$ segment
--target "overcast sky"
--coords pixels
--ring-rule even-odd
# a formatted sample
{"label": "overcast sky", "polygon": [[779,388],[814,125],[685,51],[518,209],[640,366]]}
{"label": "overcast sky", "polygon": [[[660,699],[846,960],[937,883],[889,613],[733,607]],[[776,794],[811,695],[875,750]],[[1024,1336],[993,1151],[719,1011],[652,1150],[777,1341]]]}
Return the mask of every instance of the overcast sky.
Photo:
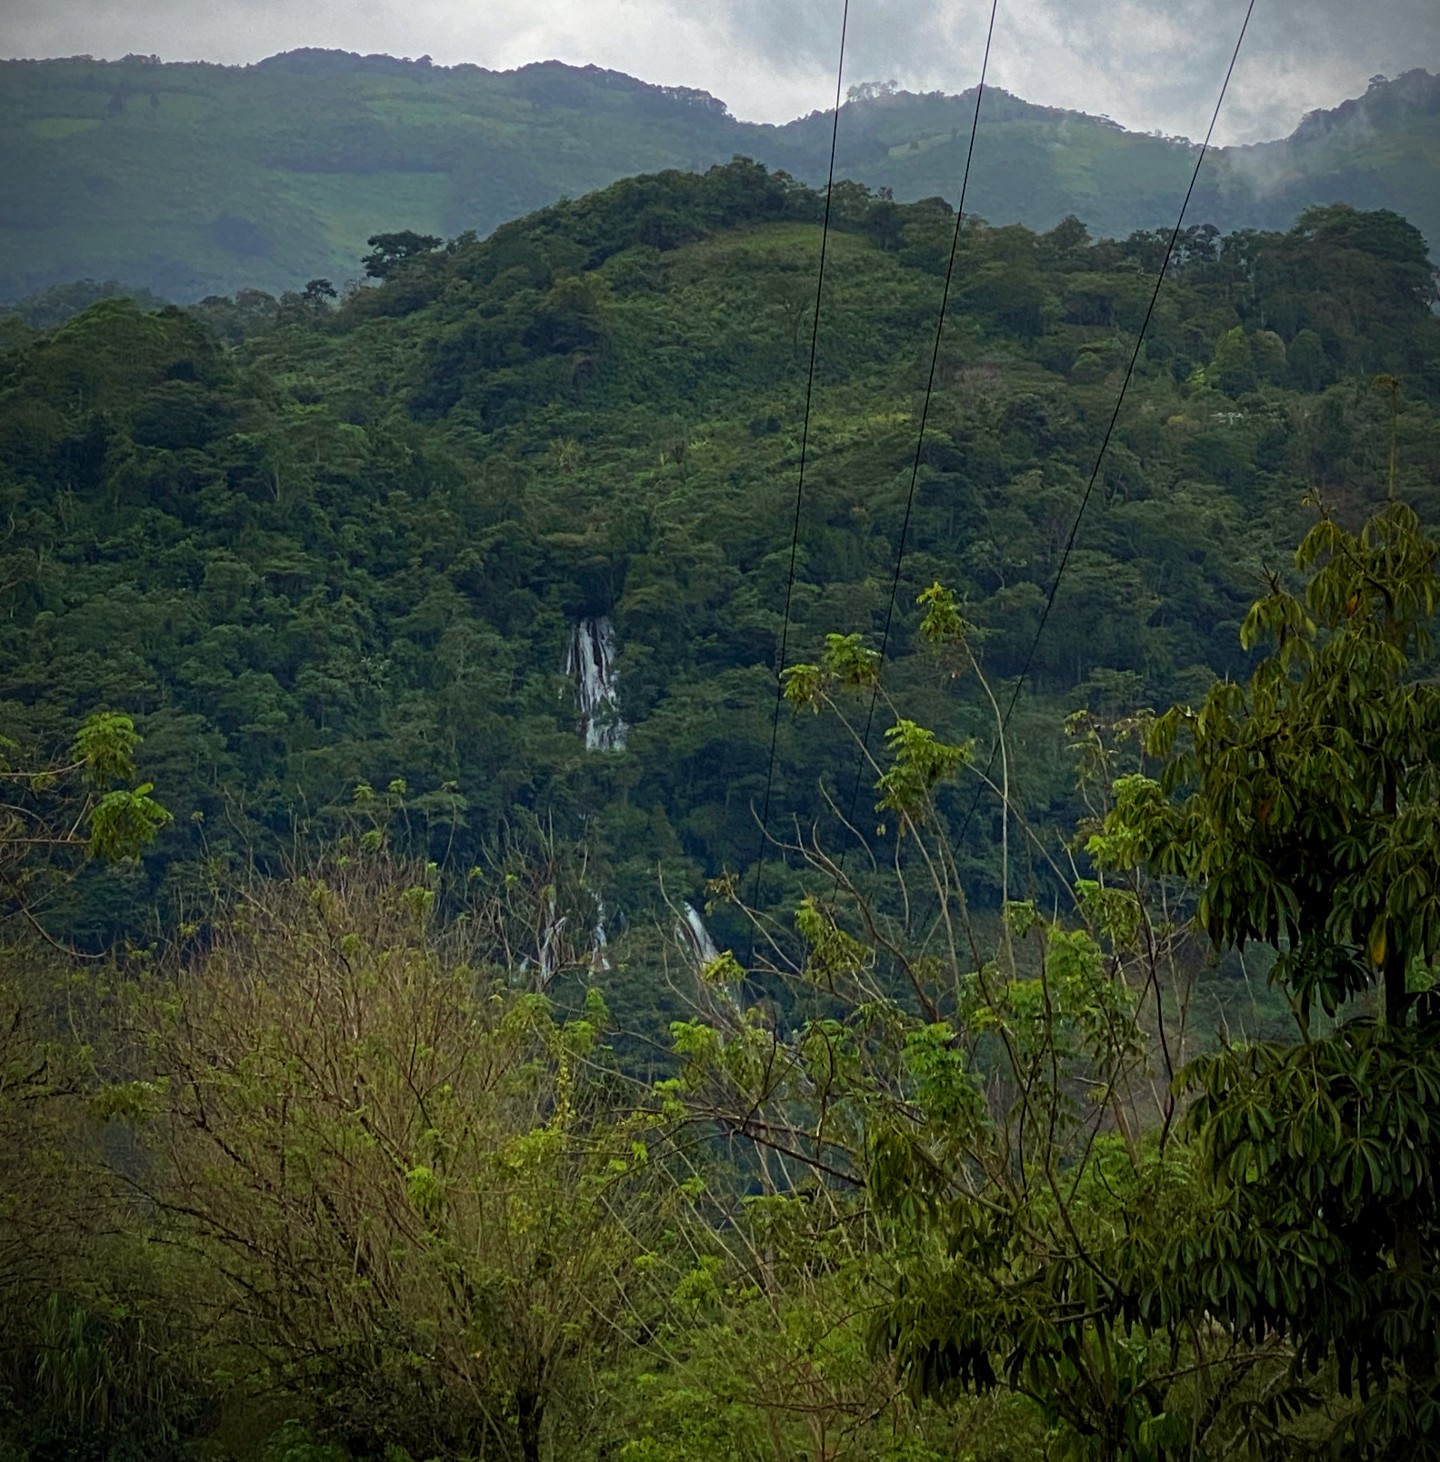
{"label": "overcast sky", "polygon": [[[724,99],[739,118],[777,122],[832,105],[842,0],[357,0],[0,0],[0,54],[12,56],[159,54],[164,58],[244,63],[302,45],[433,58],[438,63],[472,62],[498,69],[549,58],[611,67],[653,82],[701,87]],[[1133,129],[1202,136],[1244,11],[1244,0],[1000,0],[990,80],[1032,101],[1104,113]],[[1371,76],[1420,67],[1440,72],[1440,0],[1259,0],[1217,135],[1225,143],[1285,136],[1305,112],[1362,92]],[[977,80],[989,0],[852,0],[845,84],[893,78],[911,90],[963,91]]]}

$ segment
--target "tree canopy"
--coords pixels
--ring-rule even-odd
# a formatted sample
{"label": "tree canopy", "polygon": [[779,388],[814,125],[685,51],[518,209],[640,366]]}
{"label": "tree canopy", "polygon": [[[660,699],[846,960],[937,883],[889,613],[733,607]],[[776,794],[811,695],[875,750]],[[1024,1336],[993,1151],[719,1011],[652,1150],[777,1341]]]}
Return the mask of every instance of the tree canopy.
{"label": "tree canopy", "polygon": [[[521,811],[556,820],[566,841],[588,828],[593,880],[612,908],[641,913],[660,859],[674,888],[756,861],[789,542],[805,367],[794,347],[808,315],[821,200],[786,177],[740,160],[706,175],[639,178],[497,231],[412,255],[394,277],[327,310],[316,298],[218,300],[187,314],[105,302],[0,357],[0,473],[16,527],[4,550],[11,615],[0,643],[18,732],[43,745],[97,706],[126,705],[146,739],[145,776],[166,788],[178,820],[146,859],[154,892],[170,901],[225,849],[279,852],[299,807],[333,826],[355,783],[405,781],[427,852],[479,865]],[[1392,454],[1398,488],[1427,506],[1438,328],[1412,282],[1417,245],[1403,223],[1345,234],[1376,245],[1364,269],[1331,263],[1327,230],[1313,220],[1287,234],[1226,236],[1192,248],[1168,284],[1045,633],[1031,646],[1144,304],[1148,238],[1117,243],[966,224],[960,238],[965,297],[948,323],[897,596],[902,607],[936,576],[956,585],[1001,682],[1029,664],[1034,735],[1053,750],[1024,760],[1015,793],[1032,815],[1065,823],[1077,813],[1053,728],[1101,685],[1133,704],[1164,701],[1242,665],[1234,638],[1276,533],[1298,525],[1307,482],[1354,482]],[[791,643],[819,638],[849,605],[877,628],[886,617],[927,352],[954,218],[938,200],[899,206],[859,190],[835,224],[792,605]],[[594,614],[613,618],[626,751],[585,757],[562,676],[572,626]],[[838,746],[779,727],[773,810],[781,825],[816,814],[816,789]],[[889,671],[921,693],[942,735],[984,734],[985,707],[936,701],[902,622]],[[1310,314],[1311,282],[1343,267],[1357,306],[1348,316]],[[995,823],[973,823],[966,855],[988,900],[996,899]],[[1365,374],[1375,363],[1400,384],[1392,398]]]}

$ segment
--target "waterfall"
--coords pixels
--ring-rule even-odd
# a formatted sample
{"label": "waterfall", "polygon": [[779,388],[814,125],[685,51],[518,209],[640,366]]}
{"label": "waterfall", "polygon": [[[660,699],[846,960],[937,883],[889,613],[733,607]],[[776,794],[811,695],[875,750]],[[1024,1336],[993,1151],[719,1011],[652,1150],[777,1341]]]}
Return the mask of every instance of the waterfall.
{"label": "waterfall", "polygon": [[583,619],[575,626],[567,652],[565,670],[575,684],[586,748],[593,751],[623,749],[628,726],[619,718],[614,668],[615,650],[612,624],[607,616]]}
{"label": "waterfall", "polygon": [[567,929],[574,929],[578,921],[567,914],[560,913],[555,892],[552,888],[546,892],[535,936],[539,947],[520,958],[517,969],[524,983],[541,992],[546,991],[559,974],[567,970],[587,968],[593,977],[612,970],[608,948],[607,911],[603,900],[596,898],[593,926],[590,930],[588,960],[580,940],[573,934],[567,935]]}
{"label": "waterfall", "polygon": [[608,941],[605,923],[606,912],[604,901],[597,898],[596,921],[592,934],[591,967],[592,974],[601,974],[610,970],[611,966],[608,954]]}
{"label": "waterfall", "polygon": [[553,901],[539,933],[539,946],[533,959],[529,954],[522,955],[516,968],[517,976],[523,977],[523,983],[542,993],[547,990],[561,966],[562,958],[557,946],[566,921],[564,916],[556,917]]}
{"label": "waterfall", "polygon": [[719,958],[720,953],[699,912],[687,901],[682,904],[683,921],[678,927],[683,940],[692,950],[699,966],[704,967]]}
{"label": "waterfall", "polygon": [[[698,910],[687,901],[681,903],[681,917],[676,924],[677,940],[694,963],[698,975],[722,956]],[[716,982],[702,978],[698,983],[700,1002],[709,1011],[711,1019],[732,1032],[743,1023],[742,984],[738,981]]]}

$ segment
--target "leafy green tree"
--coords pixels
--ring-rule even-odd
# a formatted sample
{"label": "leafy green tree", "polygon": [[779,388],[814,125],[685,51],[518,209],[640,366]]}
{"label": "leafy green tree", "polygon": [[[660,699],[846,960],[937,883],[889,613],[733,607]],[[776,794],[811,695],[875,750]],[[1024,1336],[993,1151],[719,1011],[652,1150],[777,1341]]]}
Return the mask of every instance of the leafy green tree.
{"label": "leafy green tree", "polygon": [[1219,390],[1230,396],[1239,396],[1254,389],[1257,382],[1257,374],[1250,340],[1241,327],[1237,326],[1226,333],[1217,345],[1214,357],[1206,375]]}
{"label": "leafy green tree", "polygon": [[1330,377],[1331,365],[1327,358],[1321,337],[1311,328],[1300,330],[1291,342],[1288,351],[1288,360],[1291,377],[1299,388],[1306,391],[1319,391]]}
{"label": "leafy green tree", "polygon": [[1437,551],[1410,508],[1392,501],[1357,533],[1348,532],[1325,510],[1296,555],[1297,566],[1312,574],[1303,600],[1275,585],[1253,608],[1241,631],[1247,647],[1268,639],[1275,647],[1246,685],[1219,684],[1197,712],[1176,708],[1157,724],[1155,745],[1166,751],[1183,731],[1186,739],[1159,784],[1127,783],[1124,804],[1138,819],[1157,789],[1194,788],[1173,813],[1155,801],[1155,857],[1202,888],[1197,918],[1220,945],[1257,940],[1284,948],[1276,976],[1294,990],[1302,1018],[1317,1001],[1328,1014],[1382,982],[1386,1022],[1402,1027],[1413,999],[1406,978],[1426,968],[1440,948],[1440,887],[1433,882],[1430,812],[1440,774],[1433,747],[1440,720],[1440,695],[1419,672],[1440,587],[1435,571]]}
{"label": "leafy green tree", "polygon": [[[1159,1283],[1160,1267],[1128,1243],[1137,1228],[1159,1240],[1209,1210],[1190,1154],[1156,1141],[1169,1116],[1146,1100],[1154,1061],[1167,1076],[1182,1058],[1188,983],[1164,901],[1145,881],[1076,884],[1077,928],[1044,919],[1032,903],[1006,901],[999,921],[980,920],[971,906],[939,804],[952,780],[970,774],[999,806],[1001,889],[1007,891],[1027,830],[1012,801],[1015,780],[1003,742],[991,777],[970,743],[948,743],[900,715],[869,762],[893,884],[827,855],[814,840],[788,850],[818,875],[795,913],[801,954],[762,922],[767,959],[802,985],[810,1017],[785,1038],[758,1009],[675,1027],[684,1065],[673,1090],[772,1155],[761,1171],[784,1192],[798,1164],[819,1189],[810,1200],[875,1225],[873,1341],[918,1403],[1006,1391],[1059,1458],[1176,1460],[1248,1432],[1240,1399],[1261,1370],[1270,1382],[1282,1368],[1177,1319],[1138,1314],[1127,1302],[1134,1289]],[[831,636],[819,662],[794,666],[786,681],[792,706],[849,718],[846,699],[873,695],[893,714],[874,653],[856,636]],[[937,585],[925,592],[922,634],[938,648],[947,676],[983,678],[954,596]],[[702,976],[722,988],[739,970],[723,955]]]}
{"label": "leafy green tree", "polygon": [[24,755],[8,737],[0,742],[0,1091],[0,1382],[11,1399],[0,1419],[0,1448],[13,1441],[44,1455],[112,1455],[131,1447],[159,1458],[172,1456],[192,1400],[187,1366],[141,1291],[124,1292],[146,1267],[126,1245],[126,1207],[97,1157],[85,1105],[92,1065],[86,1043],[98,1035],[92,965],[81,983],[55,930],[69,888],[90,864],[133,861],[172,820],[145,782],[137,784],[134,757],[140,739],[129,716],[99,712],[82,722],[67,753],[46,763]]}
{"label": "leafy green tree", "polygon": [[1354,369],[1383,370],[1382,357],[1393,353],[1426,317],[1437,297],[1437,278],[1423,234],[1400,215],[1388,209],[1364,211],[1341,203],[1306,209],[1286,236],[1262,252],[1256,262],[1257,283],[1273,302],[1267,312],[1267,323],[1287,339],[1304,329],[1312,329]]}
{"label": "leafy green tree", "polygon": [[194,968],[135,991],[154,1076],[114,1086],[98,1100],[102,1111],[137,1124],[153,1155],[140,1185],[156,1207],[166,1239],[194,1250],[213,1282],[202,1298],[232,1365],[264,1364],[275,1383],[330,1430],[423,1457],[492,1456],[526,1462],[567,1453],[588,1424],[602,1366],[646,1323],[648,1282],[678,1192],[665,1176],[664,1132],[653,1115],[618,1108],[591,1072],[604,1011],[598,997],[562,1026],[539,997],[521,995],[485,976],[474,924],[439,925],[432,869],[392,862],[376,831],[309,877],[257,887],[216,925]]}
{"label": "leafy green tree", "polygon": [[60,891],[91,860],[110,862],[136,858],[171,821],[171,814],[152,796],[153,784],[136,782],[134,754],[141,740],[130,717],[112,711],[90,715],[77,731],[68,756],[38,767],[13,760],[17,747],[13,741],[0,740],[0,785],[6,789],[0,808],[0,914],[21,918],[46,939],[45,912]]}
{"label": "leafy green tree", "polygon": [[316,278],[308,281],[302,292],[302,299],[316,309],[323,309],[337,298],[337,292],[330,280],[323,278]]}
{"label": "leafy green tree", "polygon": [[432,252],[440,247],[444,241],[439,237],[407,230],[399,232],[378,234],[366,239],[372,251],[361,259],[366,275],[374,279],[383,280],[392,278],[407,264]]}
{"label": "leafy green tree", "polygon": [[[1440,1348],[1430,1316],[1440,1298],[1440,1145],[1435,1134],[1440,1091],[1440,1027],[1429,991],[1440,946],[1440,694],[1424,668],[1439,591],[1437,548],[1408,506],[1393,500],[1353,533],[1324,511],[1296,555],[1309,580],[1302,598],[1274,585],[1244,623],[1245,643],[1268,642],[1272,649],[1245,684],[1222,682],[1198,710],[1175,709],[1157,723],[1152,746],[1170,757],[1159,781],[1135,776],[1118,784],[1116,806],[1091,850],[1111,867],[1143,863],[1196,887],[1196,919],[1220,947],[1268,946],[1276,952],[1271,977],[1293,1004],[1301,1040],[1228,1049],[1198,1062],[1186,1079],[1196,1095],[1187,1122],[1217,1200],[1215,1211],[1164,1249],[1174,1277],[1158,1313],[1213,1314],[1248,1343],[1282,1335],[1294,1348],[1296,1378],[1317,1381],[1336,1364],[1341,1395],[1358,1403],[1341,1421],[1335,1440],[1345,1456],[1437,1456]],[[1317,1008],[1341,1023],[1317,1030]]]}

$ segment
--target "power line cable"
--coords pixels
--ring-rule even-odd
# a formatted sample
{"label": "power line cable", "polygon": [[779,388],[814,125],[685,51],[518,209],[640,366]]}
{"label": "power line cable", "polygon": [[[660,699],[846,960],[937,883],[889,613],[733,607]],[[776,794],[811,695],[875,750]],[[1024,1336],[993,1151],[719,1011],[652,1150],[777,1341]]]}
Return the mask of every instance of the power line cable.
{"label": "power line cable", "polygon": [[[987,75],[999,0],[992,0],[983,57],[955,221],[917,437],[917,441],[879,653],[876,681],[872,691],[851,795],[847,822],[852,828],[855,824],[856,805],[879,692],[879,676],[882,671],[888,646],[920,468],[922,464],[924,443],[954,269],[963,222],[965,205]],[[839,868],[843,871],[848,845],[841,853]]]}
{"label": "power line cable", "polygon": [[1257,0],[1249,0],[1211,119],[1159,269],[1152,294],[1089,480],[1073,522],[1038,625],[1001,721],[1000,732],[955,843],[957,848],[962,845],[994,763],[1052,610],[1075,544],[1081,522],[1092,495],[1144,342],[1179,235],[1203,165]]}
{"label": "power line cable", "polygon": [[760,840],[756,863],[752,904],[758,907],[760,883],[764,860],[775,765],[794,584],[813,392],[834,180],[846,40],[848,29],[849,0],[844,0],[843,8],[829,159],[806,390],[799,465],[776,685],[765,789],[760,820]]}

